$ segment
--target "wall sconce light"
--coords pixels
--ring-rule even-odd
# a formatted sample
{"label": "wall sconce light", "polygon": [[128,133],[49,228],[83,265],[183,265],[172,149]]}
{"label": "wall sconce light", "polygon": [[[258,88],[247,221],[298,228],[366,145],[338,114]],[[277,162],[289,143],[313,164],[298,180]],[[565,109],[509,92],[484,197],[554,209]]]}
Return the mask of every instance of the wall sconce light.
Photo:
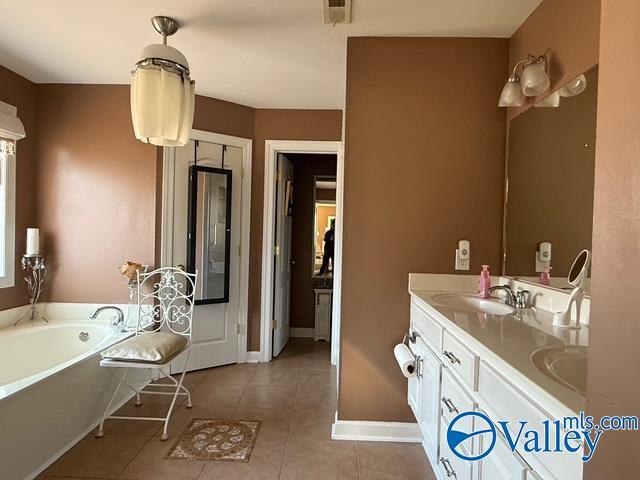
{"label": "wall sconce light", "polygon": [[178,50],[167,45],[167,37],[174,34],[179,28],[178,22],[168,17],[158,16],[152,18],[152,23],[157,32],[163,36],[163,44],[152,44],[143,49],[132,73],[131,86],[131,112],[135,136],[140,141],[160,146],[183,146],[188,142],[193,121],[195,96],[194,83],[190,78],[189,66],[186,57]]}
{"label": "wall sconce light", "polygon": [[[517,62],[501,93],[499,101],[499,107],[517,107],[524,106],[526,102],[526,97],[534,97],[539,95],[549,89],[550,83],[547,60],[543,55],[537,56],[529,54],[527,59]],[[517,70],[522,65],[522,78],[518,77]]]}
{"label": "wall sconce light", "polygon": [[572,97],[578,95],[582,93],[586,90],[587,86],[587,80],[584,74],[580,75],[559,89],[560,96],[565,97]]}

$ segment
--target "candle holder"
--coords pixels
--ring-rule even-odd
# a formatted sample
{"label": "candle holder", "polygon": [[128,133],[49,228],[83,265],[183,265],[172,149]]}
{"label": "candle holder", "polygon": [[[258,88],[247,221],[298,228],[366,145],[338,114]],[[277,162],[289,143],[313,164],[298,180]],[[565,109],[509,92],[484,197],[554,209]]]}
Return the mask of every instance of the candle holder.
{"label": "candle holder", "polygon": [[36,310],[36,305],[42,292],[42,286],[47,270],[44,261],[43,255],[23,255],[21,263],[23,271],[26,271],[25,280],[27,286],[29,302],[29,310],[22,315],[19,319],[14,322],[14,326],[24,319],[29,317],[32,322],[37,316],[48,323],[47,319]]}

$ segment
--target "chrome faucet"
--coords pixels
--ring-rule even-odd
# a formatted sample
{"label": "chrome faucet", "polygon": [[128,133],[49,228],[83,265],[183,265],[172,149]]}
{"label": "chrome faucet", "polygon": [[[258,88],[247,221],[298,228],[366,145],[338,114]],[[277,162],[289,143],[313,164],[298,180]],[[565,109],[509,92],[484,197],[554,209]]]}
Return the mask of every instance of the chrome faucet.
{"label": "chrome faucet", "polygon": [[98,315],[102,312],[106,310],[115,310],[117,314],[117,321],[112,321],[111,326],[119,330],[124,330],[125,322],[124,314],[122,310],[118,307],[114,306],[102,306],[97,309],[89,318],[94,320],[97,319]]}
{"label": "chrome faucet", "polygon": [[508,306],[516,307],[518,303],[518,298],[516,294],[509,285],[497,285],[489,288],[489,292],[490,294],[497,291],[503,291],[505,294],[505,304],[510,305]]}

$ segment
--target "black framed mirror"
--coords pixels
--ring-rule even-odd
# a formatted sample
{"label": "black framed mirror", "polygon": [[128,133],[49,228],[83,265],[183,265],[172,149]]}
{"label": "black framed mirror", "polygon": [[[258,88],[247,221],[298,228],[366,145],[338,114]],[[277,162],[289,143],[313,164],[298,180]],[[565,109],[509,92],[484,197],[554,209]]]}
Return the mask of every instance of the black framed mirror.
{"label": "black framed mirror", "polygon": [[187,270],[192,273],[198,270],[199,276],[196,287],[195,304],[206,304],[227,303],[229,299],[229,267],[231,235],[232,170],[194,165],[189,168],[189,194],[187,253]]}

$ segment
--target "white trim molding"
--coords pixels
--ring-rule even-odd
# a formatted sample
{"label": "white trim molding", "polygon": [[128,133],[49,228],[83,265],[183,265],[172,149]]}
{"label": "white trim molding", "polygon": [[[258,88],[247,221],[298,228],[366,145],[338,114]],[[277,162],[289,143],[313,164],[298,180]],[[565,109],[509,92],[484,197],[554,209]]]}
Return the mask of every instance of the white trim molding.
{"label": "white trim molding", "polygon": [[419,427],[417,423],[386,422],[370,421],[354,421],[336,420],[332,426],[332,434],[331,439],[336,440],[379,441],[384,442],[394,442],[421,443],[423,439]]}
{"label": "white trim molding", "polygon": [[[242,148],[243,152],[242,165],[241,227],[240,252],[240,280],[238,330],[238,363],[247,362],[248,301],[249,279],[249,261],[251,201],[252,140],[245,138],[192,129],[190,139]],[[163,148],[162,211],[161,240],[161,266],[171,266],[173,255],[173,221],[174,199],[175,148]]]}
{"label": "white trim molding", "polygon": [[333,274],[333,307],[331,345],[332,351],[331,358],[332,364],[337,365],[339,354],[340,328],[341,276],[343,208],[342,208],[344,180],[343,143],[339,141],[309,141],[265,140],[264,206],[263,215],[261,306],[260,341],[261,362],[269,362],[272,358],[272,337],[274,262],[273,255],[275,212],[275,183],[278,153],[337,154],[336,228],[334,257],[335,263]]}
{"label": "white trim molding", "polygon": [[260,352],[258,351],[249,351],[247,352],[246,353],[246,363],[259,363],[260,361]]}
{"label": "white trim molding", "polygon": [[314,338],[314,329],[312,328],[290,327],[290,337],[295,338]]}

